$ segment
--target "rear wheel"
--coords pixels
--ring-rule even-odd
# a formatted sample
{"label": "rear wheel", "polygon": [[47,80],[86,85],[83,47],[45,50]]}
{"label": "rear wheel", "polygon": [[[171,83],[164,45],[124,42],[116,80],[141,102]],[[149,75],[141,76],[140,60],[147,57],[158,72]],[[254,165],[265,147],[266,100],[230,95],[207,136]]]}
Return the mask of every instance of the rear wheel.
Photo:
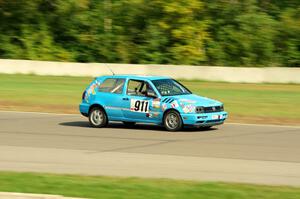
{"label": "rear wheel", "polygon": [[165,128],[169,131],[177,131],[181,129],[182,129],[183,125],[183,124],[180,114],[176,111],[172,110],[168,112],[167,112],[164,117],[164,122],[163,120]]}
{"label": "rear wheel", "polygon": [[99,128],[106,126],[108,122],[107,117],[105,112],[102,108],[98,107],[95,107],[91,109],[89,113],[89,121],[91,125],[91,126]]}

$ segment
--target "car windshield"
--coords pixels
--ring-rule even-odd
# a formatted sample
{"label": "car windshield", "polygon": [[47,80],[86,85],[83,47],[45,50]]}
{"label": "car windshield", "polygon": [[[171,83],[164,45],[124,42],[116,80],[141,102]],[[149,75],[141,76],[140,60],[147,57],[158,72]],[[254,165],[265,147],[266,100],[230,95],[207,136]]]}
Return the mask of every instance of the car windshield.
{"label": "car windshield", "polygon": [[158,80],[152,80],[153,83],[162,96],[182,95],[191,94],[191,91],[190,91],[181,84],[175,80],[171,79],[160,79]]}

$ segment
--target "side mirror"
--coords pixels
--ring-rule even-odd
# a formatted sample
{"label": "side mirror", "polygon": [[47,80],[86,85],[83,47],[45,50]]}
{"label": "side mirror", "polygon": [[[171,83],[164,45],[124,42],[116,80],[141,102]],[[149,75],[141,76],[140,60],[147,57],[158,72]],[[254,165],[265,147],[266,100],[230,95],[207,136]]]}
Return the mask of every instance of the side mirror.
{"label": "side mirror", "polygon": [[153,91],[149,91],[148,89],[146,96],[149,97],[153,98],[157,98],[157,96],[155,92]]}

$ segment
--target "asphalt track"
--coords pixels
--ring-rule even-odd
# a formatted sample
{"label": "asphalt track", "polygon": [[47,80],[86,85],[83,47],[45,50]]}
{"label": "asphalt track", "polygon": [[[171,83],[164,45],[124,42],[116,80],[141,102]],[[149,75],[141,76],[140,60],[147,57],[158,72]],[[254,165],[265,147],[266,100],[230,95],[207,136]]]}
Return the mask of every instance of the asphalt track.
{"label": "asphalt track", "polygon": [[300,127],[263,125],[228,124],[206,131],[194,129],[187,129],[183,131],[174,133],[168,132],[161,127],[150,125],[138,125],[134,128],[126,128],[121,124],[112,124],[105,128],[100,129],[90,128],[86,118],[79,115],[74,115],[10,112],[0,112],[0,170],[48,172],[74,174],[147,177],[184,179],[191,180],[239,182],[280,185],[289,185],[300,186]]}

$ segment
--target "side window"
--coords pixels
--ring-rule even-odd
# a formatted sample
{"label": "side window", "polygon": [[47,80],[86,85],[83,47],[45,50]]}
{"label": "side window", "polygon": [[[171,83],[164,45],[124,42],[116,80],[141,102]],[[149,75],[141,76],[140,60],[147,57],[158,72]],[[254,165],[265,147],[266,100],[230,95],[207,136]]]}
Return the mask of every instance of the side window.
{"label": "side window", "polygon": [[101,92],[107,92],[112,93],[121,94],[123,91],[125,80],[126,79],[116,78],[109,78],[105,80],[104,81],[99,87],[98,91]]}
{"label": "side window", "polygon": [[149,92],[149,90],[154,92],[153,88],[149,85],[149,83],[144,81],[138,80],[129,80],[127,90],[127,94],[129,95],[142,96],[146,96],[147,92],[147,89]]}

